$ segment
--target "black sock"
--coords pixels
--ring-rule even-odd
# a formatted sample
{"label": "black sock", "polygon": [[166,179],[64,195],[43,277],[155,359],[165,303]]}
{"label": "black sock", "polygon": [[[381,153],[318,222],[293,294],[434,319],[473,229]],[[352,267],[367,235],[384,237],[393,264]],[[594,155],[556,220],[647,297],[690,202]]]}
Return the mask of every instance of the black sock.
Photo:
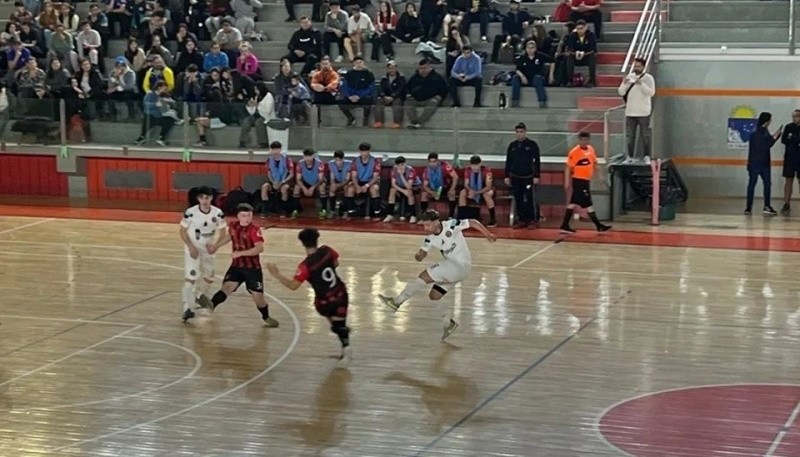
{"label": "black sock", "polygon": [[206,142],[207,140],[206,141],[206,136],[205,134],[201,134],[200,136],[199,134],[199,138],[201,142]]}
{"label": "black sock", "polygon": [[449,201],[448,210],[449,208],[449,217],[452,218],[455,216],[456,205],[456,201]]}
{"label": "black sock", "polygon": [[370,205],[370,210],[371,210],[373,214],[379,214],[381,210],[381,202],[380,197],[376,197],[378,198],[371,198]]}
{"label": "black sock", "polygon": [[321,209],[327,211],[328,209],[328,197],[326,196],[320,196],[319,201],[320,201]]}
{"label": "black sock", "polygon": [[569,228],[569,224],[574,212],[571,208],[567,208],[564,217],[561,227],[562,228]]}
{"label": "black sock", "polygon": [[428,202],[426,201],[421,201],[420,204],[420,208],[422,212],[423,212],[427,211],[428,207]]}
{"label": "black sock", "polygon": [[597,214],[593,211],[588,213],[590,218],[597,228],[599,228],[603,227],[603,225],[600,221],[596,215]]}
{"label": "black sock", "polygon": [[488,209],[489,213],[489,217],[490,221],[496,221],[496,217],[495,208],[493,207]]}
{"label": "black sock", "polygon": [[216,292],[212,298],[212,303],[215,310],[217,307],[227,299],[227,295],[222,291],[221,290],[217,292]]}
{"label": "black sock", "polygon": [[355,198],[353,197],[345,197],[344,200],[344,211],[347,212],[353,211],[355,208]]}
{"label": "black sock", "polygon": [[263,308],[259,307],[257,307],[258,310],[261,314],[263,320],[267,319],[270,317],[269,312],[269,307],[265,305]]}
{"label": "black sock", "polygon": [[345,321],[331,321],[331,331],[337,335],[343,347],[349,347],[349,334],[350,330],[346,325]]}

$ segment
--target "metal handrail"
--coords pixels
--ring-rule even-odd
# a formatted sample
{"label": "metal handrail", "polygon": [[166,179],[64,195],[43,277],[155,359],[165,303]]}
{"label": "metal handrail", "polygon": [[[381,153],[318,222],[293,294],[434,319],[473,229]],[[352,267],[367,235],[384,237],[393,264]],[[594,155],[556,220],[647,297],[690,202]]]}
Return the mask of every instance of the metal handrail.
{"label": "metal handrail", "polygon": [[[609,163],[611,157],[610,150],[610,117],[612,112],[625,108],[626,104],[622,104],[606,110],[603,115],[603,155],[604,159],[607,164]],[[623,139],[625,134],[624,129],[623,131]],[[625,128],[623,123],[623,129]]]}
{"label": "metal handrail", "polygon": [[789,55],[795,55],[796,51],[796,36],[795,31],[796,9],[795,0],[789,0],[789,14],[788,47]]}
{"label": "metal handrail", "polygon": [[656,50],[661,31],[661,0],[647,0],[645,4],[638,22],[636,28],[633,38],[630,44],[621,69],[621,73],[626,73],[630,70],[633,60],[637,57],[644,58],[649,65],[653,55]]}

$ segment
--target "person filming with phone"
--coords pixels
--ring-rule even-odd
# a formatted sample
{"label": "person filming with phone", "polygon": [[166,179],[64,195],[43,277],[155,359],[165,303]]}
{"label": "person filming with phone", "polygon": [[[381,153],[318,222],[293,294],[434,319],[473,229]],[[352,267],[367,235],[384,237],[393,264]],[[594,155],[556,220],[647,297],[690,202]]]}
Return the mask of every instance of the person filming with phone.
{"label": "person filming with phone", "polygon": [[763,112],[759,115],[756,131],[750,136],[747,166],[749,177],[745,215],[751,215],[755,188],[758,178],[762,179],[764,200],[763,215],[774,216],[778,213],[771,207],[771,158],[770,151],[772,147],[781,136],[783,125],[774,133],[770,133],[768,129],[771,122],[772,116],[770,112]]}

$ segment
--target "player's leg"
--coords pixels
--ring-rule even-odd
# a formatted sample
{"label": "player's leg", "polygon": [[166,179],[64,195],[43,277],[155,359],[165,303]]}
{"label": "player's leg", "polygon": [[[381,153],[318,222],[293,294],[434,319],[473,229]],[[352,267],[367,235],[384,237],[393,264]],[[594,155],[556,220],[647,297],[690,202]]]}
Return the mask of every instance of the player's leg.
{"label": "player's leg", "polygon": [[356,187],[354,183],[350,182],[345,186],[344,211],[344,217],[348,219],[355,209],[355,205]]}
{"label": "player's leg", "polygon": [[429,204],[429,200],[435,200],[436,195],[435,191],[434,191],[427,186],[423,186],[420,193],[420,207],[422,212],[427,211]]}
{"label": "player's leg", "polygon": [[583,201],[580,207],[585,209],[590,219],[595,225],[597,232],[605,232],[611,229],[612,227],[601,223],[596,214],[594,209],[589,186],[587,182],[586,188],[582,191],[583,195],[582,197]]}
{"label": "player's leg", "polygon": [[251,295],[266,327],[275,328],[279,326],[279,322],[270,316],[268,303],[264,294],[263,283],[263,275],[262,270],[248,269],[244,270],[245,276],[245,285],[247,290]]}
{"label": "player's leg", "polygon": [[319,183],[318,189],[317,189],[320,206],[319,217],[323,219],[327,218],[328,214],[328,195],[326,183],[324,181]]}
{"label": "player's leg", "polygon": [[494,190],[490,190],[482,194],[487,207],[489,214],[489,220],[487,226],[492,227],[496,226],[496,213],[494,197]]}
{"label": "player's leg", "polygon": [[436,282],[431,276],[431,272],[438,268],[440,264],[436,264],[421,272],[416,279],[415,278],[407,283],[401,293],[394,297],[390,297],[382,295],[377,295],[385,305],[396,311],[397,311],[402,304],[418,292],[423,289],[429,284]]}
{"label": "player's leg", "polygon": [[240,269],[236,267],[230,267],[224,276],[221,288],[212,297],[211,301],[212,307],[208,310],[213,311],[227,299],[230,294],[234,293],[243,282],[245,282],[245,277]]}
{"label": "player's leg", "polygon": [[201,252],[200,261],[200,270],[202,279],[195,282],[194,294],[196,303],[197,303],[203,308],[213,308],[211,301],[207,295],[211,284],[214,282],[215,273],[214,260],[214,256],[210,254]]}
{"label": "player's leg", "polygon": [[376,217],[380,215],[381,209],[380,190],[379,185],[376,183],[369,187],[368,193],[371,200],[370,203],[370,209],[372,212],[372,216]]}
{"label": "player's leg", "polygon": [[290,201],[289,203],[290,191],[290,187],[288,183],[283,183],[280,187],[279,191],[280,195],[282,210],[282,216],[291,214]]}
{"label": "player's leg", "polygon": [[294,219],[299,216],[300,203],[300,198],[305,194],[307,189],[303,183],[297,182],[293,187],[291,194],[292,196],[288,204],[287,210],[291,215]]}
{"label": "player's leg", "polygon": [[443,327],[443,332],[442,341],[448,338],[458,327],[458,323],[450,317],[450,305],[440,301],[448,291],[446,284],[434,284],[429,293],[429,298],[436,303],[437,311],[439,313]]}
{"label": "player's leg", "polygon": [[182,291],[182,318],[184,322],[196,316],[191,308],[195,301],[194,292],[195,283],[200,276],[200,265],[201,261],[199,253],[196,258],[192,258],[188,248],[184,248],[185,254],[184,258],[185,272],[184,281]]}
{"label": "player's leg", "polygon": [[387,215],[383,222],[389,223],[393,221],[398,215],[399,208],[396,201],[397,197],[397,193],[396,188],[392,187],[389,192],[388,199],[388,204],[389,208],[392,212],[391,214]]}

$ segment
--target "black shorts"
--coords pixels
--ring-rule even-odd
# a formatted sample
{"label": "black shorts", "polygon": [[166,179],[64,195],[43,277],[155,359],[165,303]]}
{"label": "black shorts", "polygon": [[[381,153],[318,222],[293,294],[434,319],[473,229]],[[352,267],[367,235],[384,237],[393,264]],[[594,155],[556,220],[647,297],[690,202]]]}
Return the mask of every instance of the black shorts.
{"label": "black shorts", "polygon": [[794,178],[796,177],[800,178],[800,158],[794,158],[788,160],[784,159],[783,166],[783,178]]}
{"label": "black shorts", "polygon": [[365,186],[370,182],[368,181],[358,181],[358,186],[361,187]]}
{"label": "black shorts", "polygon": [[590,181],[579,179],[572,179],[572,193],[569,204],[578,206],[581,208],[588,208],[593,206],[590,189]]}
{"label": "black shorts", "polygon": [[233,282],[237,283],[237,288],[244,282],[247,291],[251,293],[264,293],[263,282],[263,273],[261,269],[243,268],[231,266],[227,271],[222,282]]}
{"label": "black shorts", "polygon": [[302,182],[304,187],[309,188],[311,188],[315,186],[317,184],[311,184],[307,183],[304,179],[301,179]]}
{"label": "black shorts", "polygon": [[345,296],[337,300],[323,304],[316,304],[315,307],[318,313],[324,317],[328,318],[337,317],[343,319],[347,317],[348,301],[348,297]]}

